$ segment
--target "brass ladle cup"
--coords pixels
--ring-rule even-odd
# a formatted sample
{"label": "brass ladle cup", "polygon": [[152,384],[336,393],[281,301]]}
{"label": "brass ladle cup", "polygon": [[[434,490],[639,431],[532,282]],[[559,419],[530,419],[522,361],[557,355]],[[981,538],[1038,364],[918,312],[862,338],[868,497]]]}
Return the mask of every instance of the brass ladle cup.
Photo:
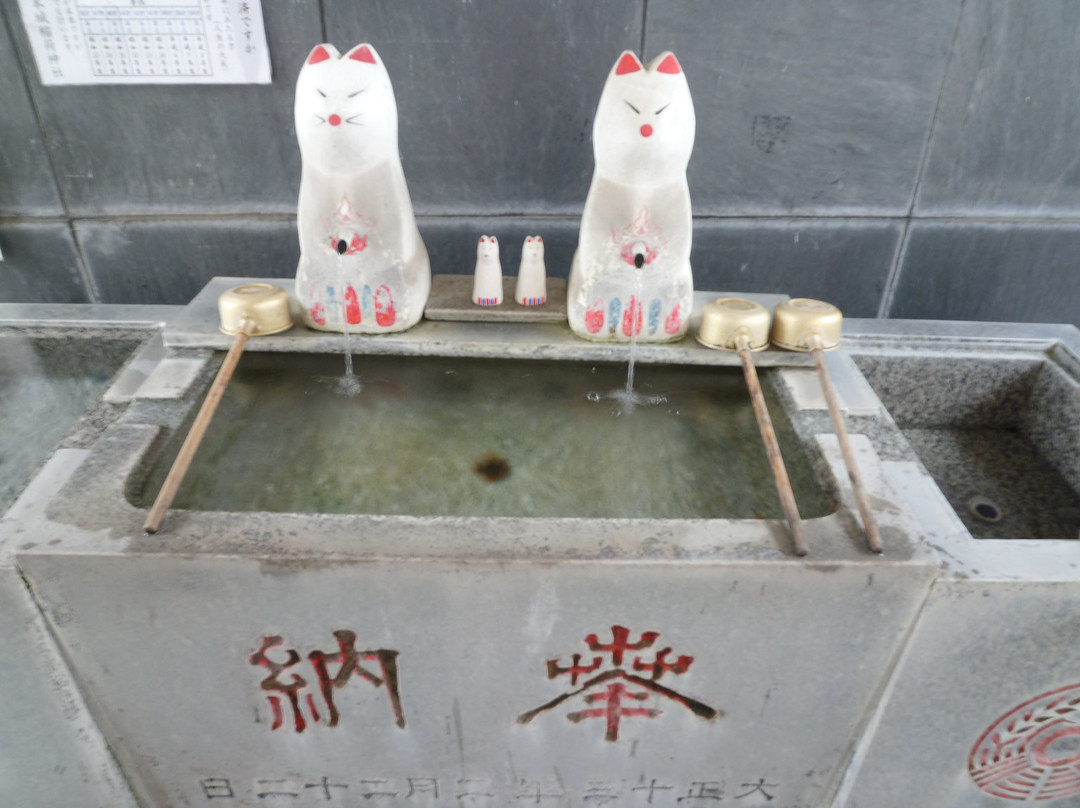
{"label": "brass ladle cup", "polygon": [[774,345],[793,351],[810,352],[813,356],[828,408],[834,431],[837,438],[867,536],[867,546],[875,553],[882,553],[882,541],[854,455],[837,396],[825,363],[823,352],[837,348],[840,343],[842,315],[838,308],[826,302],[803,298],[782,301],[774,310],[771,340]]}
{"label": "brass ladle cup", "polygon": [[803,526],[790,482],[752,358],[752,351],[761,350],[769,345],[770,313],[766,308],[750,300],[728,297],[713,300],[703,306],[697,340],[706,347],[738,352],[760,432],[797,555],[805,556],[808,552]]}
{"label": "brass ladle cup", "polygon": [[221,330],[235,338],[151,508],[144,526],[146,532],[152,534],[157,532],[184,478],[235,369],[249,337],[277,333],[293,326],[288,296],[283,288],[265,283],[251,283],[232,288],[221,295],[218,304]]}

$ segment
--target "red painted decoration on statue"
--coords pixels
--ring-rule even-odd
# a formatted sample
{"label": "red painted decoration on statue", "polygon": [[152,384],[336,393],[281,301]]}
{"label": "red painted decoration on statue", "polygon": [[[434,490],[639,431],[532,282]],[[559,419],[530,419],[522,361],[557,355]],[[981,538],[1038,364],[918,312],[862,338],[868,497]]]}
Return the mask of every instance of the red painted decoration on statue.
{"label": "red painted decoration on statue", "polygon": [[666,57],[657,68],[658,72],[671,75],[676,75],[682,72],[679,63],[673,54],[668,54]]}
{"label": "red painted decoration on statue", "polygon": [[388,327],[393,326],[396,321],[396,311],[394,305],[393,297],[390,288],[385,284],[378,286],[374,297],[375,315],[376,323],[382,327]]}
{"label": "red painted decoration on statue", "polygon": [[624,75],[642,70],[642,64],[634,54],[626,52],[620,60],[616,68],[616,75]]}
{"label": "red painted decoration on statue", "polygon": [[350,59],[365,63],[376,64],[375,58],[370,48],[366,45],[363,45],[348,54]]}
{"label": "red painted decoration on statue", "polygon": [[329,52],[321,45],[316,47],[309,57],[308,64],[315,64],[331,59]]}

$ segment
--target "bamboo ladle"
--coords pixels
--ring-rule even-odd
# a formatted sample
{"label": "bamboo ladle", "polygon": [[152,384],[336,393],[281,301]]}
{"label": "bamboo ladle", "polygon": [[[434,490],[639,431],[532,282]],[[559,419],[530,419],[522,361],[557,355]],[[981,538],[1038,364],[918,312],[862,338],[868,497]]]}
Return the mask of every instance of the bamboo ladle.
{"label": "bamboo ladle", "polygon": [[738,352],[755,415],[773,477],[797,555],[805,556],[808,551],[801,518],[752,357],[752,352],[766,348],[769,344],[770,314],[768,310],[756,302],[740,298],[727,297],[713,300],[703,306],[697,340],[707,347]]}
{"label": "bamboo ladle", "polygon": [[288,295],[280,286],[264,283],[249,283],[230,289],[219,297],[218,304],[221,330],[235,338],[149,512],[143,529],[152,535],[158,531],[174,499],[232,376],[249,337],[277,333],[293,326]]}
{"label": "bamboo ladle", "polygon": [[866,532],[867,545],[872,552],[881,553],[883,549],[881,538],[855,458],[837,396],[824,360],[824,351],[839,348],[842,318],[841,310],[827,302],[803,298],[782,301],[774,310],[771,341],[776,346],[795,351],[810,352],[813,356],[833,427],[852,486],[855,498]]}

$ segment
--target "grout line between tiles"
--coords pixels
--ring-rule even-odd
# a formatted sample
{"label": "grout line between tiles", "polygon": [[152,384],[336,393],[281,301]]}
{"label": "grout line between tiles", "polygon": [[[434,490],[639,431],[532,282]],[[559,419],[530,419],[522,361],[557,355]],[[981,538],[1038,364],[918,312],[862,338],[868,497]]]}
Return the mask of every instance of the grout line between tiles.
{"label": "grout line between tiles", "polygon": [[909,241],[909,237],[911,226],[911,218],[904,219],[904,226],[894,253],[892,265],[887,276],[876,318],[885,319],[889,317],[894,301],[897,288],[906,258]]}
{"label": "grout line between tiles", "polygon": [[908,213],[909,217],[913,216],[927,170],[933,139],[944,98],[947,81],[954,61],[956,48],[966,7],[966,0],[960,0],[959,10],[939,88],[939,90],[923,147],[909,206]]}
{"label": "grout line between tiles", "polygon": [[646,50],[647,24],[649,0],[643,0],[642,9],[641,35],[640,40],[640,57],[643,62],[647,59]]}
{"label": "grout line between tiles", "polygon": [[22,58],[18,47],[14,47],[16,42],[15,32],[6,9],[0,4],[0,14],[9,39],[12,43],[15,57],[18,63],[24,88],[38,129],[49,170],[64,216],[60,217],[50,217],[50,221],[65,223],[71,238],[75,253],[76,269],[90,303],[101,303],[101,298],[97,285],[89,268],[89,262],[76,232],[75,224],[70,213],[70,208],[63,186],[60,182],[55,158],[30,80],[29,68]]}

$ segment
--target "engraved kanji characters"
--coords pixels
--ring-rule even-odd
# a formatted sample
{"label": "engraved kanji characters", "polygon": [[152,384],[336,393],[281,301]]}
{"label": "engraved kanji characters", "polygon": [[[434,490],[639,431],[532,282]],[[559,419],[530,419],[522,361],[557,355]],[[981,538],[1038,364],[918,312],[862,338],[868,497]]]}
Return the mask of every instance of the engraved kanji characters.
{"label": "engraved kanji characters", "polygon": [[[405,721],[399,690],[397,664],[398,651],[384,649],[356,651],[356,633],[346,630],[334,631],[338,646],[337,652],[312,651],[307,658],[311,665],[329,726],[336,726],[341,719],[334,697],[335,691],[341,689],[355,676],[365,680],[374,687],[386,690],[394,720],[398,727],[405,728]],[[294,648],[283,651],[284,658],[274,658],[269,653],[285,643],[281,635],[264,636],[261,646],[247,658],[251,665],[266,668],[269,674],[260,682],[260,687],[266,691],[272,714],[272,731],[285,726],[283,699],[290,707],[294,732],[300,733],[308,727],[308,716],[315,722],[322,721],[323,715],[313,692],[304,692],[309,681],[296,672],[290,670],[301,663],[301,656]]]}
{"label": "engraved kanji characters", "polygon": [[718,802],[724,799],[723,781],[693,781],[687,794],[677,798],[677,803],[690,806],[703,805],[714,802]]}
{"label": "engraved kanji characters", "polygon": [[656,799],[663,795],[658,794],[658,792],[673,790],[675,787],[671,785],[662,785],[658,779],[653,778],[646,783],[643,776],[641,784],[633,787],[631,792],[645,792],[646,803],[652,805]]}
{"label": "engraved kanji characters", "polygon": [[[719,715],[717,710],[660,684],[659,680],[667,674],[682,675],[689,670],[694,660],[692,656],[680,655],[671,661],[672,648],[668,647],[657,650],[650,656],[638,653],[652,648],[661,635],[656,631],[644,631],[637,640],[631,641],[631,631],[625,627],[616,624],[611,628],[612,639],[609,643],[601,642],[596,634],[588,634],[584,640],[591,652],[600,654],[583,663],[581,654],[573,654],[569,666],[563,666],[557,659],[546,662],[548,679],[567,675],[574,690],[566,692],[545,704],[518,717],[518,723],[527,724],[538,715],[580,695],[587,706],[566,715],[571,722],[579,723],[592,718],[603,719],[605,723],[605,740],[612,742],[617,741],[621,723],[624,718],[654,718],[662,714],[660,708],[642,704],[657,697],[675,701],[708,721]],[[605,669],[604,655],[610,656],[610,667]]]}
{"label": "engraved kanji characters", "polygon": [[604,703],[603,707],[580,710],[569,714],[567,718],[576,724],[588,718],[605,718],[607,727],[605,739],[609,741],[617,740],[619,727],[622,717],[655,717],[663,713],[659,709],[629,706],[624,706],[623,700],[627,698],[639,701],[645,701],[651,697],[648,692],[632,692],[621,682],[607,684],[605,692],[584,695],[586,703]]}
{"label": "engraved kanji characters", "polygon": [[756,783],[745,783],[741,784],[740,788],[749,788],[749,790],[735,795],[735,799],[741,799],[752,795],[758,793],[762,794],[766,800],[771,802],[776,797],[765,790],[765,787],[776,788],[779,784],[771,783],[766,783],[765,778],[759,778]]}
{"label": "engraved kanji characters", "polygon": [[[396,660],[399,652],[385,649],[359,652],[355,650],[356,635],[351,631],[340,630],[334,632],[340,650],[330,655],[318,650],[310,652],[309,658],[316,671],[320,689],[329,710],[329,726],[337,726],[339,716],[333,697],[334,689],[342,688],[354,674],[367,680],[375,687],[386,685],[396,723],[400,727],[405,727],[405,722],[398,690]],[[361,666],[360,661],[377,661],[382,676],[378,676]],[[331,677],[328,664],[340,664],[337,673]]]}
{"label": "engraved kanji characters", "polygon": [[230,780],[226,778],[210,777],[199,781],[204,796],[207,800],[218,799],[231,799],[235,797],[235,793],[232,787]]}
{"label": "engraved kanji characters", "polygon": [[[279,636],[265,636],[260,648],[249,657],[250,664],[266,667],[270,674],[260,683],[261,688],[271,694],[268,698],[272,713],[272,730],[278,730],[284,723],[281,698],[273,693],[283,693],[291,707],[295,731],[299,733],[306,729],[307,723],[300,705],[300,691],[306,686],[307,681],[295,673],[289,674],[289,679],[285,681],[279,678],[281,673],[299,663],[301,656],[293,649],[287,650],[285,661],[275,661],[268,656],[266,652],[283,644],[283,639]],[[312,712],[318,721],[317,711],[312,701],[311,706]]]}
{"label": "engraved kanji characters", "polygon": [[245,800],[251,796],[280,806],[333,802],[341,804],[402,804],[428,806],[438,803],[466,808],[501,808],[519,806],[559,806],[567,803],[584,806],[666,806],[670,808],[707,808],[721,802],[751,805],[771,803],[776,797],[777,784],[760,777],[754,782],[742,782],[734,792],[728,791],[724,780],[690,780],[678,785],[662,779],[647,778],[643,771],[636,784],[620,779],[589,779],[583,782],[565,784],[560,776],[518,776],[512,781],[499,783],[490,777],[441,778],[434,776],[414,776],[356,778],[324,775],[317,778],[292,777],[256,778],[250,791],[234,786],[236,778],[206,777],[198,781],[202,797],[208,800]]}

